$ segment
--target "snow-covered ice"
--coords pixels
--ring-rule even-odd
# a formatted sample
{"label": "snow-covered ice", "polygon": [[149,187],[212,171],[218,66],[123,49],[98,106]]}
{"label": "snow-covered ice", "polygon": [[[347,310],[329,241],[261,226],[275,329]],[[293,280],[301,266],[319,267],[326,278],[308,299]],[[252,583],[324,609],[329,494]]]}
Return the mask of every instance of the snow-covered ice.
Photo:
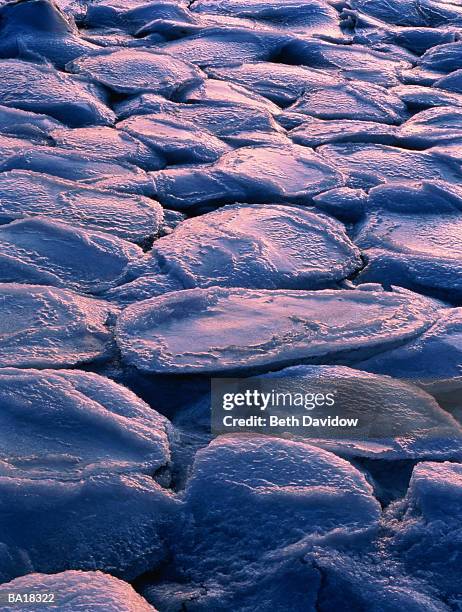
{"label": "snow-covered ice", "polygon": [[[454,612],[461,609],[459,556],[462,405],[462,216],[462,4],[455,0],[6,0],[0,6],[0,396],[0,582],[28,575],[0,589],[59,590],[58,610],[145,610],[213,612],[331,612],[335,610],[382,612]],[[302,438],[291,430],[283,438],[240,435],[214,439],[210,429],[210,377],[262,375],[293,390],[293,376],[307,393],[329,381],[337,388],[344,410],[361,412],[372,427],[349,436]]]}
{"label": "snow-covered ice", "polygon": [[46,58],[62,69],[68,62],[85,53],[90,53],[99,47],[80,38],[77,27],[68,20],[55,4],[44,0],[28,1],[5,3],[0,8],[0,57],[19,57],[23,56],[27,59],[34,55]]}
{"label": "snow-covered ice", "polygon": [[146,172],[139,168],[125,163],[115,163],[101,159],[100,155],[73,151],[56,147],[36,146],[32,148],[22,147],[18,152],[7,155],[5,160],[0,165],[0,172],[6,172],[12,170],[25,170],[50,175],[77,182],[98,188],[107,188],[117,191],[153,196],[154,188],[151,180]]}
{"label": "snow-covered ice", "polygon": [[156,241],[147,265],[147,270],[159,268],[186,288],[220,285],[273,289],[278,288],[306,289],[328,286],[349,276],[362,266],[361,255],[348,238],[341,224],[324,216],[299,207],[286,207],[278,205],[233,205],[184,221],[170,234]]}
{"label": "snow-covered ice", "polygon": [[366,532],[375,528],[380,516],[380,507],[373,495],[372,488],[361,473],[349,463],[328,452],[304,443],[254,436],[225,436],[215,440],[206,448],[198,452],[185,493],[186,512],[191,516],[180,527],[183,538],[175,543],[174,550],[179,561],[175,566],[181,582],[188,576],[190,584],[165,583],[145,595],[157,602],[160,609],[169,601],[176,601],[177,606],[193,597],[198,610],[256,609],[269,610],[276,604],[282,610],[287,596],[285,585],[290,585],[290,595],[294,610],[311,610],[319,587],[319,577],[302,563],[303,556],[297,549],[305,538],[318,538],[333,532],[344,533]]}
{"label": "snow-covered ice", "polygon": [[116,331],[117,341],[125,361],[143,371],[163,373],[196,373],[244,371],[258,369],[272,369],[310,360],[322,360],[328,363],[342,359],[354,362],[361,359],[361,355],[383,352],[387,347],[402,343],[423,333],[436,319],[437,307],[417,294],[362,291],[293,291],[285,290],[271,291],[212,287],[208,289],[193,289],[169,294],[134,304],[125,309],[118,318]]}
{"label": "snow-covered ice", "polygon": [[[105,612],[156,612],[155,608],[149,604],[127,583],[110,575],[99,572],[69,570],[56,574],[31,574],[0,585],[0,594],[15,593],[41,594],[50,593],[55,595],[55,603],[47,603],[47,609],[68,612],[84,611],[89,606],[95,608],[104,608]],[[28,605],[28,610],[35,612],[43,608],[43,604],[38,603],[34,605]],[[10,612],[17,608],[17,604],[3,607],[4,612]]]}
{"label": "snow-covered ice", "polygon": [[195,123],[182,118],[178,116],[172,117],[162,113],[143,115],[131,117],[117,124],[118,128],[139,140],[166,159],[169,165],[185,163],[211,163],[219,159],[230,148],[204,127],[196,127]]}
{"label": "snow-covered ice", "polygon": [[0,302],[2,306],[0,314],[0,367],[55,367],[60,368],[108,358],[115,349],[110,325],[115,316],[116,309],[108,303],[88,298],[67,290],[45,286],[9,283],[0,284]]}
{"label": "snow-covered ice", "polygon": [[0,392],[2,411],[0,418],[2,422],[0,451],[4,474],[12,478],[23,478],[68,480],[89,479],[98,474],[110,473],[129,474],[135,473],[153,475],[162,468],[167,468],[170,459],[168,438],[170,426],[167,420],[127,389],[102,376],[77,370],[25,370],[10,368],[0,368]]}
{"label": "snow-covered ice", "polygon": [[430,151],[418,151],[378,144],[369,144],[348,143],[344,144],[332,144],[324,145],[317,150],[321,157],[327,162],[333,165],[348,177],[348,182],[352,187],[369,188],[384,182],[410,182],[439,179],[448,183],[460,184],[462,177],[462,170],[457,165],[444,160],[435,155]]}
{"label": "snow-covered ice", "polygon": [[358,282],[378,282],[385,286],[397,285],[421,292],[433,294],[448,300],[460,303],[462,296],[462,243],[461,239],[462,225],[462,216],[458,214],[443,214],[437,210],[433,213],[414,210],[408,214],[403,208],[400,212],[378,211],[372,212],[361,226],[355,241],[366,259],[366,265],[359,275]]}
{"label": "snow-covered ice", "polygon": [[100,293],[129,279],[128,268],[130,263],[141,259],[143,253],[140,247],[109,234],[82,229],[41,217],[31,217],[0,226],[0,282],[9,282],[48,285],[70,289],[83,293]]}
{"label": "snow-covered ice", "polygon": [[102,160],[111,161],[115,163],[127,163],[151,170],[159,169],[165,166],[165,160],[137,139],[122,131],[108,127],[93,127],[89,128],[78,128],[74,129],[60,128],[54,129],[50,134],[53,144],[58,147],[69,149],[79,154],[83,157],[88,154],[95,154]]}
{"label": "snow-covered ice", "polygon": [[332,439],[332,431],[319,429],[319,440],[314,433],[309,441],[344,457],[366,457],[376,460],[387,460],[425,458],[440,459],[451,458],[460,459],[462,455],[462,428],[457,421],[440,407],[433,397],[418,387],[403,381],[342,366],[293,366],[274,373],[264,375],[262,379],[277,380],[278,391],[285,390],[289,393],[296,383],[297,392],[309,394],[316,385],[335,390],[335,414],[353,416],[359,419],[360,424],[358,428],[351,430],[351,434],[340,439]]}
{"label": "snow-covered ice", "polygon": [[105,97],[103,91],[90,84],[45,65],[12,59],[2,61],[1,67],[0,94],[0,104],[24,110],[48,115],[72,127],[78,127],[88,125],[108,125],[114,123],[115,115],[105,103]]}
{"label": "snow-covered ice", "polygon": [[82,228],[108,232],[126,240],[141,243],[157,234],[163,217],[162,207],[156,201],[139,195],[125,194],[103,189],[97,189],[71,181],[24,170],[15,170],[8,172],[0,173],[0,224],[32,216],[43,216],[68,223]]}
{"label": "snow-covered ice", "polygon": [[334,74],[312,68],[294,65],[294,66],[278,63],[260,62],[242,64],[237,66],[228,66],[220,68],[209,68],[206,73],[214,78],[242,85],[282,106],[287,106],[295,101],[306,91],[321,86],[327,87],[341,83],[342,79]]}
{"label": "snow-covered ice", "polygon": [[145,49],[126,49],[116,50],[111,49],[77,59],[67,66],[68,71],[88,77],[96,83],[104,85],[113,91],[119,93],[134,94],[144,92],[153,92],[169,97],[182,87],[200,82],[204,78],[200,71],[192,65],[166,53],[161,53]]}
{"label": "snow-covered ice", "polygon": [[163,204],[182,210],[201,205],[212,205],[239,202],[288,202],[301,203],[309,201],[309,197],[326,190],[343,185],[344,181],[342,174],[320,156],[308,148],[296,145],[285,148],[275,147],[243,147],[222,156],[215,164],[205,167],[174,168],[152,173],[158,199]]}

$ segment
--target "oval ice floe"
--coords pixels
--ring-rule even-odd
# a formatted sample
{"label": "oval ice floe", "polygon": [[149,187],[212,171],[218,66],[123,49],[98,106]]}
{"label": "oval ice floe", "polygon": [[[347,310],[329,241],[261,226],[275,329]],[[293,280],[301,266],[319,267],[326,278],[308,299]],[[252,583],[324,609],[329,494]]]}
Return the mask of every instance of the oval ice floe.
{"label": "oval ice floe", "polygon": [[114,307],[102,301],[84,297],[70,291],[46,286],[11,284],[0,284],[0,367],[56,367],[60,368],[109,358],[115,349],[109,325],[115,313]]}
{"label": "oval ice floe", "polygon": [[0,282],[9,282],[50,285],[74,290],[86,293],[98,293],[120,284],[127,279],[129,263],[141,259],[143,253],[140,247],[105,233],[85,230],[43,218],[33,217],[15,222],[0,227]]}
{"label": "oval ice floe", "polygon": [[295,102],[303,93],[314,87],[334,85],[343,80],[334,73],[304,66],[289,65],[281,63],[261,62],[252,62],[238,65],[207,69],[207,73],[213,78],[245,86],[251,91],[257,93],[282,106]]}
{"label": "oval ice floe", "polygon": [[303,122],[306,116],[312,116],[321,119],[367,121],[389,124],[400,124],[408,115],[406,107],[400,98],[385,88],[371,83],[362,83],[360,87],[350,81],[334,85],[327,85],[321,84],[310,88],[292,105],[288,107],[280,117],[281,122]]}
{"label": "oval ice floe", "polygon": [[124,163],[114,163],[110,161],[101,160],[99,155],[73,151],[56,147],[36,146],[32,148],[25,147],[19,152],[8,156],[6,160],[0,163],[0,172],[19,169],[41,173],[89,185],[98,188],[107,188],[122,192],[152,196],[154,188],[151,180],[147,173],[140,168]]}
{"label": "oval ice floe", "polygon": [[140,195],[125,194],[103,189],[97,189],[71,181],[24,170],[14,170],[0,174],[0,224],[32,216],[45,216],[83,228],[104,231],[133,242],[142,243],[157,234],[163,217],[162,207],[155,201]]}
{"label": "oval ice floe", "polygon": [[22,598],[25,592],[39,599],[45,594],[56,599],[56,594],[59,594],[59,604],[62,610],[71,609],[84,609],[90,601],[93,608],[103,607],[112,612],[156,612],[155,608],[149,604],[134,590],[132,586],[108,574],[104,574],[100,572],[68,570],[60,573],[51,575],[34,573],[16,579],[7,583],[0,585],[0,594],[15,594]]}
{"label": "oval ice floe", "polygon": [[[318,445],[344,457],[365,457],[375,460],[396,460],[422,458],[445,459],[458,459],[462,457],[462,428],[450,414],[441,408],[433,397],[418,387],[404,381],[342,366],[296,366],[262,376],[261,380],[277,385],[277,392],[302,394],[306,398],[312,398],[314,393],[325,391],[334,395],[333,407],[316,407],[308,413],[315,420],[324,419],[327,415],[358,419],[357,426],[343,431],[331,426],[317,426],[309,428],[286,428],[286,433],[306,437],[308,442]],[[289,407],[283,411],[282,416],[289,416],[294,410]],[[299,408],[296,415],[305,412]]]}
{"label": "oval ice floe", "polygon": [[283,148],[274,146],[244,147],[223,155],[215,164],[205,167],[176,168],[152,173],[158,199],[163,203],[179,209],[186,209],[201,205],[212,205],[239,202],[285,202],[306,203],[313,195],[344,184],[343,176],[321,157],[308,148],[296,145]]}
{"label": "oval ice floe", "polygon": [[88,154],[94,154],[99,156],[100,160],[105,160],[117,163],[130,163],[145,169],[154,170],[159,169],[165,166],[165,160],[145,145],[125,132],[108,127],[90,127],[70,129],[64,128],[53,130],[50,135],[55,145],[61,148],[69,149],[84,156]]}
{"label": "oval ice floe", "polygon": [[175,278],[187,288],[198,286],[206,287],[214,285],[262,288],[316,288],[331,285],[351,274],[362,266],[360,254],[348,238],[343,225],[327,217],[302,208],[273,205],[233,205],[184,221],[170,234],[156,241],[147,264],[148,268],[159,266],[164,273]]}
{"label": "oval ice floe", "polygon": [[451,183],[458,184],[462,179],[462,172],[455,164],[445,160],[430,151],[415,151],[401,148],[378,144],[345,143],[324,145],[317,150],[321,157],[334,166],[348,177],[349,184],[354,187],[369,188],[384,182],[412,182],[437,179]]}
{"label": "oval ice floe", "polygon": [[80,58],[68,65],[68,70],[79,74],[105,86],[114,91],[120,93],[134,94],[145,92],[153,92],[169,97],[182,87],[200,82],[204,79],[201,71],[190,64],[177,57],[155,50],[139,49],[109,49],[93,55]]}
{"label": "oval ice floe", "polygon": [[117,127],[135,137],[166,159],[168,165],[187,163],[210,163],[216,161],[220,156],[229,151],[229,147],[208,130],[180,117],[171,117],[164,113],[141,115],[132,117],[118,124]]}
{"label": "oval ice floe", "polygon": [[144,371],[162,373],[194,373],[242,371],[256,369],[270,369],[305,361],[331,363],[342,359],[348,363],[358,361],[365,355],[383,351],[387,348],[415,337],[424,332],[436,319],[435,306],[417,294],[338,290],[309,291],[229,289],[214,287],[207,289],[194,289],[172,293],[131,305],[122,312],[117,323],[116,336],[124,361]]}
{"label": "oval ice floe", "polygon": [[48,115],[70,126],[77,127],[88,125],[107,125],[113,123],[115,119],[114,113],[104,104],[104,96],[101,90],[70,75],[58,71],[48,65],[38,64],[13,59],[0,61],[0,69],[2,77],[0,83],[0,104],[24,110]]}
{"label": "oval ice floe", "polygon": [[1,420],[0,455],[11,476],[61,480],[86,478],[103,473],[136,473],[153,475],[161,468],[167,468],[170,458],[168,435],[170,431],[169,422],[125,387],[99,375],[75,370],[23,370],[3,367],[0,371]]}

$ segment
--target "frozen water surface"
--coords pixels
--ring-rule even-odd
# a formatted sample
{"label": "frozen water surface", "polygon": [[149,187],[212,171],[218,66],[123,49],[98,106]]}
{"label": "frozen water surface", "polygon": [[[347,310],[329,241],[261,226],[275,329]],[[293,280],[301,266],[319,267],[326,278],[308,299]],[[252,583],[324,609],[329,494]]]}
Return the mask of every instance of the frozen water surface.
{"label": "frozen water surface", "polygon": [[104,189],[96,189],[79,183],[24,170],[15,170],[8,172],[0,173],[0,224],[31,216],[44,216],[85,228],[108,232],[130,241],[141,242],[157,234],[163,215],[162,207],[155,201],[141,196],[124,194]]}
{"label": "frozen water surface", "polygon": [[6,283],[0,285],[0,302],[2,306],[0,317],[0,367],[10,366],[25,367],[64,367],[109,358],[114,349],[110,323],[114,316],[116,309],[103,301],[91,299],[70,291],[46,286]]}
{"label": "frozen water surface", "polygon": [[[462,186],[462,4],[457,0],[3,0],[0,8],[0,582],[18,579],[0,590],[58,590],[58,610],[239,612],[365,610],[372,612],[454,612],[462,608],[459,559],[462,397]],[[284,386],[294,374],[304,391],[329,380],[341,389],[344,409],[359,410],[377,436],[353,434],[347,439],[294,439],[239,435],[213,440],[209,429],[211,375],[267,375]]]}
{"label": "frozen water surface", "polygon": [[260,368],[269,369],[308,360],[322,359],[328,362],[342,358],[358,360],[363,353],[383,352],[389,344],[402,343],[422,333],[434,322],[436,315],[430,303],[411,294],[377,293],[366,291],[262,291],[213,287],[209,289],[194,289],[169,294],[132,305],[125,309],[118,319],[116,335],[123,357],[127,362],[144,371],[164,373],[223,372]]}
{"label": "frozen water surface", "polygon": [[236,202],[269,202],[274,201],[302,203],[309,200],[310,196],[344,184],[343,175],[320,156],[308,148],[296,145],[292,145],[284,149],[280,147],[244,147],[224,155],[214,164],[207,167],[193,167],[160,171],[152,174],[158,199],[163,204],[182,210],[201,205],[225,204]]}
{"label": "frozen water surface", "polygon": [[139,247],[107,233],[85,230],[41,217],[31,217],[0,226],[0,282],[11,282],[50,285],[71,289],[84,293],[99,293],[127,280],[129,263],[138,260],[144,255]]}
{"label": "frozen water surface", "polygon": [[184,221],[170,234],[155,243],[148,267],[158,265],[185,287],[218,285],[263,288],[315,288],[329,285],[350,275],[362,266],[359,253],[347,236],[342,225],[326,217],[301,208],[292,207],[256,205],[252,206],[237,205],[225,207],[214,212]]}
{"label": "frozen water surface", "polygon": [[[55,575],[39,574],[31,574],[0,585],[0,593],[6,593],[10,592],[38,594],[49,593],[59,593],[59,609],[63,612],[72,612],[83,609],[90,601],[92,606],[103,607],[108,612],[156,612],[155,608],[149,604],[127,583],[107,574],[99,572],[69,570]],[[14,610],[15,606],[4,606],[4,612]],[[56,605],[50,604],[47,609],[57,609]],[[37,604],[37,609],[44,604]]]}

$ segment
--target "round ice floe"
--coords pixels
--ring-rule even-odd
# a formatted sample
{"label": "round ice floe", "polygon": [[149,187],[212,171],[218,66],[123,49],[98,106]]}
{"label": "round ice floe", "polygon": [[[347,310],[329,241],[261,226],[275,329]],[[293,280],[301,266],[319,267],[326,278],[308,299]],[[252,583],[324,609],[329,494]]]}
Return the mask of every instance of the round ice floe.
{"label": "round ice floe", "polygon": [[184,551],[186,560],[195,574],[213,566],[213,574],[230,573],[228,567],[257,560],[267,551],[283,548],[300,540],[307,536],[325,534],[333,530],[363,529],[375,525],[380,515],[380,506],[364,476],[346,461],[324,450],[304,443],[253,435],[236,435],[217,438],[207,447],[197,453],[192,472],[185,491],[186,510],[193,516],[191,532],[185,535],[192,537],[191,548]]}
{"label": "round ice floe", "polygon": [[412,212],[408,215],[403,211],[399,212],[377,211],[370,214],[360,229],[355,241],[365,256],[367,264],[358,277],[359,282],[378,282],[386,286],[393,284],[409,288],[416,291],[429,293],[460,304],[462,297],[462,217],[458,214],[451,214]]}
{"label": "round ice floe", "polygon": [[[308,432],[310,441],[345,457],[364,457],[389,460],[416,458],[462,458],[462,429],[454,418],[442,409],[432,396],[414,385],[386,376],[380,376],[342,366],[296,366],[263,376],[262,380],[274,380],[278,391],[312,394],[314,390],[326,390],[335,395],[335,404],[330,410],[334,415],[358,419],[358,426],[340,434],[332,428],[319,427]],[[310,414],[314,417],[324,416],[325,408],[319,408]],[[287,433],[293,433],[288,428]]]}
{"label": "round ice floe", "polygon": [[0,284],[0,367],[14,366],[19,367],[65,367],[109,357],[114,348],[109,324],[115,312],[114,307],[102,301],[88,298],[66,290],[34,285]]}
{"label": "round ice floe", "polygon": [[194,289],[172,293],[129,306],[120,315],[117,326],[117,338],[124,360],[142,370],[163,373],[187,373],[220,372],[255,369],[269,369],[308,360],[330,363],[342,358],[351,362],[358,361],[365,354],[384,351],[387,347],[414,337],[426,330],[436,318],[435,312],[436,306],[416,294],[339,290],[309,291],[228,289],[213,287],[208,289]]}
{"label": "round ice floe", "polygon": [[310,149],[296,145],[285,147],[244,147],[223,155],[215,164],[205,167],[190,167],[160,171],[152,174],[159,200],[175,208],[186,209],[199,205],[224,204],[238,202],[306,202],[312,196],[323,191],[343,185],[344,181],[343,176],[328,163]]}
{"label": "round ice floe", "polygon": [[33,217],[0,226],[0,282],[34,283],[66,288],[86,293],[98,293],[122,283],[127,278],[127,267],[129,263],[140,259],[143,253],[140,247],[106,233],[84,230],[43,218]]}
{"label": "round ice floe", "polygon": [[317,150],[322,158],[343,173],[348,176],[351,186],[369,188],[384,182],[395,182],[431,180],[438,179],[457,184],[462,181],[462,172],[456,165],[426,151],[414,151],[385,145],[373,144],[348,143],[333,145],[324,145]]}
{"label": "round ice floe", "polygon": [[198,128],[193,122],[176,117],[170,117],[164,113],[134,116],[118,124],[117,127],[135,137],[165,158],[170,165],[184,163],[210,163],[215,161],[222,155],[229,150],[228,146],[205,128]]}
{"label": "round ice floe", "polygon": [[[50,594],[54,596],[54,602],[36,605],[49,610],[58,610],[62,612],[74,612],[100,608],[107,612],[156,612],[155,608],[146,602],[129,584],[103,572],[86,572],[69,570],[64,572],[50,575],[44,574],[31,574],[16,579],[0,586],[0,597],[7,597],[7,593],[20,595],[29,594],[43,597],[43,594]],[[4,612],[14,611],[20,607],[25,611],[26,605],[17,603],[13,605],[1,605]],[[27,609],[32,609],[28,604]]]}
{"label": "round ice floe", "polygon": [[204,76],[199,69],[190,64],[168,54],[150,50],[124,49],[116,50],[110,49],[90,56],[79,58],[68,66],[69,71],[78,73],[119,93],[135,94],[145,92],[153,92],[169,97],[182,87],[201,82]]}
{"label": "round ice floe", "polygon": [[59,72],[47,65],[30,63],[17,60],[1,60],[0,104],[15,107],[23,110],[50,115],[68,125],[77,127],[92,124],[101,125],[113,123],[115,119],[114,113],[102,102],[103,95],[99,89],[64,73]]}
{"label": "round ice floe", "polygon": [[273,205],[233,205],[183,222],[170,234],[156,241],[150,259],[160,264],[163,271],[182,282],[185,288],[216,285],[261,288],[315,288],[329,285],[350,275],[362,265],[359,251],[355,249],[345,232],[343,225],[329,218],[302,208]]}
{"label": "round ice floe", "polygon": [[0,370],[0,396],[2,431],[0,438],[0,490],[2,499],[0,538],[1,578],[7,579],[28,571],[56,572],[71,567],[78,569],[100,569],[131,578],[155,566],[165,553],[159,534],[159,526],[175,508],[174,500],[156,481],[168,484],[170,423],[127,389],[101,376],[75,370],[24,370],[5,368]]}
{"label": "round ice floe", "polygon": [[438,107],[425,110],[415,115],[400,127],[397,134],[401,143],[408,147],[427,148],[456,141],[457,142],[462,139],[462,109],[449,106],[440,106]]}
{"label": "round ice floe", "polygon": [[55,145],[63,148],[70,149],[84,156],[88,154],[94,154],[99,156],[101,160],[112,161],[116,163],[127,162],[146,169],[154,170],[164,167],[165,163],[161,157],[145,145],[125,132],[108,127],[92,127],[71,129],[62,128],[53,130],[50,135]]}
{"label": "round ice floe", "polygon": [[86,478],[105,473],[138,473],[152,475],[161,468],[165,468],[169,461],[168,421],[127,389],[100,375],[74,370],[23,370],[11,368],[0,368],[0,401],[1,407],[0,459],[5,473],[12,477],[64,480]]}
{"label": "round ice floe", "polygon": [[139,195],[119,193],[104,189],[96,189],[71,181],[24,170],[14,170],[0,174],[0,224],[32,216],[43,216],[66,222],[79,227],[107,232],[130,241],[141,243],[157,234],[163,217],[163,211],[158,202]]}

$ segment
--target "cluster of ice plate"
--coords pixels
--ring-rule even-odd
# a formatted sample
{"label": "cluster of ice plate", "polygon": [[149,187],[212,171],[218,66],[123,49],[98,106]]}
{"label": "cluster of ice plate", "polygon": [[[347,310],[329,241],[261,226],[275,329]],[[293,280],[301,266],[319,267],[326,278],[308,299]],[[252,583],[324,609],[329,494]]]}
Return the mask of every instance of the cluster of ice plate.
{"label": "cluster of ice plate", "polygon": [[[288,611],[455,612],[461,609],[462,455],[462,7],[457,0],[14,0],[0,2],[0,582],[0,610],[18,609],[7,594],[54,592],[47,609],[73,612]],[[211,438],[209,378],[260,376],[288,388],[295,377],[302,392],[328,381],[355,389],[340,398],[342,405],[376,422],[386,418],[392,433],[374,438],[310,439],[239,434]],[[24,600],[21,609],[36,612],[44,607]]]}

